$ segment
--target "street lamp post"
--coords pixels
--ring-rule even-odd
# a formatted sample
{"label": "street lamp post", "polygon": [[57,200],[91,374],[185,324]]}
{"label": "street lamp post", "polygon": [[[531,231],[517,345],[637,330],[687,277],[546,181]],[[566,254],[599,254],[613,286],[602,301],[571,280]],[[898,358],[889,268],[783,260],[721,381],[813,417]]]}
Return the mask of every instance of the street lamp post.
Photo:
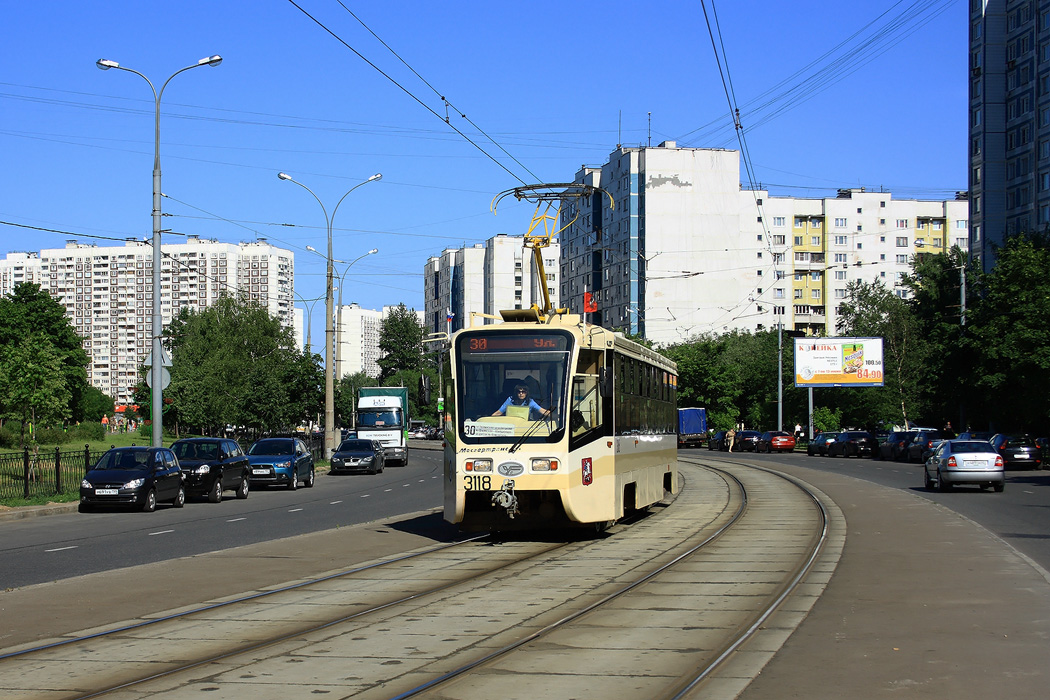
{"label": "street lamp post", "polygon": [[[343,326],[341,317],[343,305],[342,302],[342,294],[345,284],[345,277],[351,267],[357,262],[367,256],[378,253],[378,249],[374,248],[348,263],[341,260],[333,261],[342,264],[346,264],[344,271],[339,277],[335,342],[336,346],[335,355],[335,381],[339,381],[342,377],[341,368],[341,335]],[[306,246],[306,249],[314,252],[318,252],[310,246]]]}
{"label": "street lamp post", "polygon": [[309,349],[311,345],[311,326],[312,310],[313,304],[325,297],[320,297],[307,300],[293,290],[293,294],[301,301],[303,302],[308,311],[306,318],[307,324],[306,343],[306,348]]}
{"label": "street lamp post", "polygon": [[197,63],[180,69],[167,78],[158,92],[151,81],[142,73],[120,65],[114,60],[100,59],[95,63],[100,70],[115,68],[136,74],[144,79],[150,86],[155,98],[155,155],[153,173],[153,288],[152,311],[152,364],[151,368],[152,398],[151,407],[152,429],[152,446],[157,447],[162,446],[163,370],[162,359],[163,353],[161,341],[163,326],[161,311],[161,272],[162,264],[161,241],[161,196],[160,133],[160,103],[165,88],[172,78],[185,71],[205,65],[218,66],[223,60],[218,54],[200,59]]}
{"label": "street lamp post", "polygon": [[333,282],[333,219],[340,205],[352,191],[369,182],[381,179],[382,175],[378,173],[352,187],[339,199],[330,217],[319,197],[308,187],[294,179],[288,174],[282,172],[278,174],[279,179],[293,182],[309,192],[319,204],[326,219],[327,239],[326,302],[325,405],[325,456],[329,460],[337,445],[334,422],[334,332],[333,317],[334,311]]}

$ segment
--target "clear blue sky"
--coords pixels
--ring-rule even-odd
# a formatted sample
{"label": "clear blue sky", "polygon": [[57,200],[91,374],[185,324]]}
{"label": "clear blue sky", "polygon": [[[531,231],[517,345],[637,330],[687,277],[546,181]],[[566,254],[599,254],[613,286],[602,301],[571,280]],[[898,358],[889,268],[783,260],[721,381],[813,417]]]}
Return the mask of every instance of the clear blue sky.
{"label": "clear blue sky", "polygon": [[[104,57],[146,74],[157,86],[175,71],[213,53],[225,59],[219,67],[199,67],[174,78],[163,95],[161,135],[165,228],[231,243],[263,236],[296,252],[296,291],[306,299],[324,295],[324,261],[304,248],[325,249],[324,217],[309,193],[275,176],[283,170],[313,189],[330,210],[346,190],[379,171],[384,177],[351,193],[335,216],[335,257],[350,260],[376,246],[381,251],[353,267],[342,300],[371,308],[400,303],[423,309],[422,267],[429,256],[502,233],[523,234],[532,208],[507,199],[495,217],[488,208],[494,195],[521,183],[570,181],[581,165],[601,165],[618,143],[634,146],[674,139],[684,146],[738,148],[700,2],[602,2],[343,2],[368,29],[335,0],[297,0],[298,4],[365,58],[360,57],[287,0],[232,0],[218,3],[127,0],[93,3],[49,0],[6,4],[0,89],[0,220],[69,232],[80,240],[150,236],[154,107],[148,84],[129,72],[97,69],[94,61]],[[899,198],[946,197],[966,188],[967,4],[959,0],[860,2],[706,1],[715,13],[757,180],[776,194],[820,198],[840,187],[888,188]],[[0,253],[62,246],[69,236],[0,224]],[[448,98],[450,122],[493,156],[489,158],[428,110],[446,115],[439,94]]]}

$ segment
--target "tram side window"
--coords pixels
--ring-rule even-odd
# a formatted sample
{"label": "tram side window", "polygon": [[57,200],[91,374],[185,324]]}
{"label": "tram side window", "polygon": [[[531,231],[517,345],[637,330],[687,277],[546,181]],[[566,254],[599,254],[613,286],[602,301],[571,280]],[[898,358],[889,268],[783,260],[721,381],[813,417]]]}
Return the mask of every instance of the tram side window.
{"label": "tram side window", "polygon": [[577,366],[577,374],[573,377],[572,398],[572,410],[570,414],[570,434],[574,437],[602,427],[601,397],[599,391],[599,367],[600,351],[581,351]]}
{"label": "tram side window", "polygon": [[614,359],[616,376],[618,380],[614,404],[614,422],[616,433],[620,435],[639,434],[670,434],[676,432],[677,423],[675,379],[674,375],[646,362],[617,354]]}

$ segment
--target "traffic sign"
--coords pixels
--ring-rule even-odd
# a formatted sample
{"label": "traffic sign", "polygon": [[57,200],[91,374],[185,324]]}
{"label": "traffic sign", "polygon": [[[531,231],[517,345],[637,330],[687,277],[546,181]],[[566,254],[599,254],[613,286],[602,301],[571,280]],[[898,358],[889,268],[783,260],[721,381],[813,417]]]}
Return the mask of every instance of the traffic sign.
{"label": "traffic sign", "polygon": [[[169,386],[171,379],[170,373],[166,367],[162,367],[161,370],[162,381],[161,386],[161,390],[165,389]],[[153,372],[151,371],[146,374],[146,383],[151,389],[153,386]]]}

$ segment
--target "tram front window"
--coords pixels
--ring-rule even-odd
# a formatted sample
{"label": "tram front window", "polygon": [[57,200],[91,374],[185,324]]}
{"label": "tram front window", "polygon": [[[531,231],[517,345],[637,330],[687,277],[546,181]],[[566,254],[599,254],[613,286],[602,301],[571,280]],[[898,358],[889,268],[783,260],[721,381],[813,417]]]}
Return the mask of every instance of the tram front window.
{"label": "tram front window", "polygon": [[571,347],[571,336],[561,331],[538,332],[512,332],[463,335],[457,341],[457,407],[461,434],[466,442],[493,443],[520,439],[548,442],[563,435],[567,372]]}

